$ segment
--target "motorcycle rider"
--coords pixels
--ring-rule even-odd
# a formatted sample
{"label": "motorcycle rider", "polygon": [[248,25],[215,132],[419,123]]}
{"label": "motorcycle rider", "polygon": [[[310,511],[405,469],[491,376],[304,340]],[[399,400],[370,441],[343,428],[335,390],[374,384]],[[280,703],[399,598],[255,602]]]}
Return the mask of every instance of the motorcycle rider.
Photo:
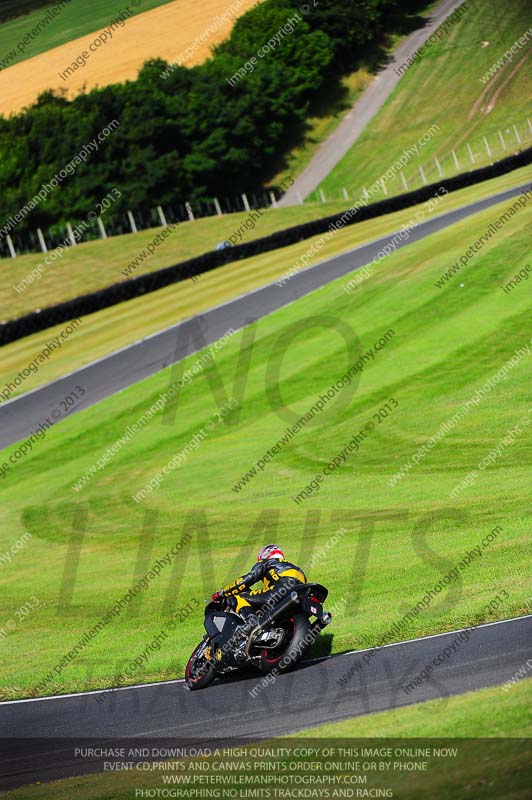
{"label": "motorcycle rider", "polygon": [[[237,629],[235,655],[236,660],[243,655],[249,634],[261,615],[285,596],[296,583],[307,583],[306,577],[301,568],[286,559],[281,548],[274,544],[268,544],[261,548],[257,557],[257,563],[245,574],[212,595],[212,601],[217,602],[225,600],[230,607],[246,620],[246,624]],[[250,587],[262,579],[264,588],[249,591]]]}

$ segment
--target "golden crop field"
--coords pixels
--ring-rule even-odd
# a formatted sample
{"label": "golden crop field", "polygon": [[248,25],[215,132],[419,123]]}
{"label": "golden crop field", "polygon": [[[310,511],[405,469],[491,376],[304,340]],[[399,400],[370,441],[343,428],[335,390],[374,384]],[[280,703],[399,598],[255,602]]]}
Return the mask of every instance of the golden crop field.
{"label": "golden crop field", "polygon": [[[181,0],[175,1],[125,20],[121,26],[116,26],[100,45],[94,43],[106,29],[96,31],[5,69],[0,72],[0,113],[7,116],[33,103],[41,92],[50,89],[63,89],[68,97],[73,97],[85,88],[89,89],[135,78],[144,61],[158,56],[172,63],[178,61],[189,66],[204,61],[210,54],[212,47],[227,38],[236,18],[257,4],[260,0]],[[90,55],[63,79],[61,75],[84,51]]]}

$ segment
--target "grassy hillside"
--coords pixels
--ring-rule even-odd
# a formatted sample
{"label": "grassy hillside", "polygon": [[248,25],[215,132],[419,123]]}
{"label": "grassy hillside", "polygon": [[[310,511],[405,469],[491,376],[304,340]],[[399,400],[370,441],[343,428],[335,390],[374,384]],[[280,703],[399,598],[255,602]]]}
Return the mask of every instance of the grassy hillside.
{"label": "grassy hillside", "polygon": [[[189,280],[88,316],[63,348],[25,380],[19,391],[28,391],[148,335],[230,299],[277,280],[307,252],[311,252],[310,265],[397,230],[409,222],[420,221],[505,189],[532,180],[531,166],[508,175],[443,197],[434,209],[427,204],[345,228],[314,252],[312,248],[320,237],[219,268],[195,281]],[[13,287],[39,263],[41,257],[29,256],[3,263],[13,281],[0,288],[0,306],[3,319],[107,285],[121,278],[121,270],[147,246],[156,232],[151,231],[71,248],[57,265],[52,265],[20,295]],[[245,220],[246,215],[232,215],[221,218],[211,218],[180,226],[143,266],[145,272],[213,248],[217,242],[232,235]],[[2,381],[12,380],[64,326],[60,325],[2,347]],[[262,216],[255,229],[243,234],[246,240],[303,220],[338,210],[338,205],[272,210]]]}
{"label": "grassy hillside", "polygon": [[[508,297],[500,287],[525,264],[529,236],[527,210],[519,211],[444,290],[435,287],[441,275],[502,211],[493,209],[408,248],[381,262],[355,292],[345,293],[342,279],[258,322],[253,347],[247,334],[235,334],[216,355],[215,364],[228,394],[238,397],[242,410],[236,425],[217,421],[217,410],[226,404],[211,363],[181,392],[177,410],[156,415],[77,491],[72,487],[170,385],[167,370],[55,426],[0,482],[0,551],[5,552],[28,530],[32,538],[0,572],[6,633],[1,691],[8,697],[34,694],[36,685],[75,643],[173,544],[190,535],[187,551],[144,590],[136,603],[92,640],[82,655],[46,685],[47,693],[110,685],[124,660],[143,650],[172,613],[194,599],[199,603],[159,652],[152,654],[137,679],[151,680],[181,674],[185,660],[202,631],[201,601],[252,561],[262,540],[276,540],[307,570],[315,555],[310,575],[331,588],[330,604],[336,608],[332,651],[371,646],[473,547],[500,525],[497,535],[438,602],[415,617],[402,634],[407,638],[524,613],[531,590],[527,554],[530,429],[522,420],[532,413],[528,388],[532,375],[530,336],[531,294],[519,284]],[[365,353],[391,329],[383,349],[369,357],[358,384],[342,391],[341,409],[325,410],[314,427],[305,428],[238,492],[231,489],[281,437],[287,424],[284,405],[301,415],[358,359],[332,327],[340,324],[343,335],[358,336]],[[389,481],[414,452],[520,349],[518,362],[405,477],[390,488]],[[519,423],[523,428],[503,454],[454,500],[448,494]],[[293,501],[361,429],[367,437],[306,501]],[[143,502],[132,499],[177,455],[179,464]],[[244,336],[250,371],[233,387],[236,363]],[[15,627],[6,624],[33,595],[40,603]],[[326,559],[317,555],[341,526],[347,530]],[[509,597],[490,610],[488,606],[503,589]],[[280,374],[280,400],[272,391]],[[293,342],[283,358],[281,343]]]}
{"label": "grassy hillside", "polygon": [[[527,0],[517,0],[509,4],[494,3],[488,0],[467,3],[467,11],[438,42],[423,50],[420,60],[411,65],[386,103],[351,149],[326,179],[321,187],[328,198],[339,197],[343,186],[348,188],[372,185],[401,154],[413,146],[436,123],[440,129],[403,171],[409,186],[422,185],[418,166],[422,166],[429,181],[439,175],[433,158],[437,156],[446,176],[458,172],[451,151],[456,150],[461,172],[473,168],[466,143],[471,145],[476,165],[486,164],[519,149],[512,123],[518,124],[518,132],[523,142],[532,140],[532,132],[527,122],[530,111],[529,97],[532,91],[531,39],[485,84],[480,80],[489,69],[532,25],[532,8]],[[404,191],[400,177],[387,188],[394,193]],[[498,130],[502,129],[507,151],[503,150]],[[492,156],[488,154],[483,136],[487,137]]]}

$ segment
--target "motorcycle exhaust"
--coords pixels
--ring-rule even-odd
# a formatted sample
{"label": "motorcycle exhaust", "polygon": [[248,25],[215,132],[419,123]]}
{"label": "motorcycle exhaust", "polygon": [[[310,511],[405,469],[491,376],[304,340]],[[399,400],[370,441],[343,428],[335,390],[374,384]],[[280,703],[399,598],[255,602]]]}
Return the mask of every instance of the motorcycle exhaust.
{"label": "motorcycle exhaust", "polygon": [[276,606],[254,627],[249,635],[245,650],[245,654],[248,659],[250,656],[250,649],[257,635],[267,628],[269,626],[284,613],[289,606],[299,601],[299,596],[297,592],[292,591],[288,597],[287,597]]}
{"label": "motorcycle exhaust", "polygon": [[332,620],[332,615],[328,612],[324,612],[311,626],[311,632],[317,636]]}

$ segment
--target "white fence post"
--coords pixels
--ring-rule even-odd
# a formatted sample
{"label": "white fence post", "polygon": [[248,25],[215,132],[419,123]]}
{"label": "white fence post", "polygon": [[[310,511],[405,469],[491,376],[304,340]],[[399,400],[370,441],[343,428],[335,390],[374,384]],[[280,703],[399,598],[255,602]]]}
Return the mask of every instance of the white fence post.
{"label": "white fence post", "polygon": [[11,238],[9,234],[7,234],[6,238],[10,254],[13,259],[17,257],[17,255]]}
{"label": "white fence post", "polygon": [[136,224],[133,215],[131,211],[128,211],[127,213],[132,232],[137,233],[138,232]]}
{"label": "white fence post", "polygon": [[215,208],[217,215],[222,215],[222,211],[218,198],[214,198],[214,202]]}
{"label": "white fence post", "polygon": [[194,221],[195,219],[190,202],[186,202],[185,205],[186,210],[188,217],[190,221]]}
{"label": "white fence post", "polygon": [[73,232],[72,226],[71,226],[70,222],[67,222],[66,225],[67,229],[68,237],[72,246],[76,246],[77,242]]}
{"label": "white fence post", "polygon": [[296,192],[297,197],[300,205],[303,205],[303,199],[301,194],[298,190],[298,192]]}
{"label": "white fence post", "polygon": [[408,185],[405,177],[403,171],[401,171],[401,177],[404,189],[407,191],[408,191]]}
{"label": "white fence post", "polygon": [[46,253],[48,250],[42,231],[39,227],[37,230],[37,234],[41,248],[42,252]]}
{"label": "white fence post", "polygon": [[466,144],[469,154],[471,163],[476,163],[475,158],[473,154],[472,150],[468,142],[467,145]]}
{"label": "white fence post", "polygon": [[162,206],[158,205],[160,206],[157,206],[157,210],[159,217],[160,220],[163,227],[168,227],[168,225]]}
{"label": "white fence post", "polygon": [[485,145],[486,151],[489,157],[491,158],[492,156],[491,150],[486,136],[483,136],[483,138]]}
{"label": "white fence post", "polygon": [[249,213],[251,209],[250,208],[250,207],[247,196],[245,193],[241,193],[243,194],[241,195],[244,205],[245,210]]}
{"label": "white fence post", "polygon": [[419,171],[423,182],[426,186],[427,182],[426,177],[422,166],[420,164],[419,166]]}
{"label": "white fence post", "polygon": [[269,194],[271,202],[271,207],[273,208],[277,208],[277,203],[274,192],[270,190]]}
{"label": "white fence post", "polygon": [[97,221],[100,233],[102,239],[107,239],[107,235],[105,227],[101,217],[97,217]]}
{"label": "white fence post", "polygon": [[519,144],[521,144],[521,139],[516,126],[517,125],[513,124],[513,128],[515,133],[516,139]]}
{"label": "white fence post", "polygon": [[531,118],[527,118],[527,122],[528,122],[529,129],[532,135],[532,123],[530,119]]}
{"label": "white fence post", "polygon": [[384,195],[388,196],[388,192],[385,181],[381,179],[380,184],[383,191]]}
{"label": "white fence post", "polygon": [[439,160],[437,157],[434,157],[434,160],[436,164],[440,177],[444,178],[443,177],[443,174]]}
{"label": "white fence post", "polygon": [[349,200],[349,195],[347,190],[344,186],[343,191],[343,195],[345,200]]}
{"label": "white fence post", "polygon": [[456,168],[459,169],[460,169],[460,165],[458,159],[456,155],[455,150],[452,150],[452,154]]}
{"label": "white fence post", "polygon": [[506,150],[506,146],[504,138],[501,130],[499,128],[499,135],[501,142],[502,147],[505,151]]}
{"label": "white fence post", "polygon": [[323,203],[327,202],[326,201],[325,195],[323,189],[320,188],[319,192],[322,204]]}

